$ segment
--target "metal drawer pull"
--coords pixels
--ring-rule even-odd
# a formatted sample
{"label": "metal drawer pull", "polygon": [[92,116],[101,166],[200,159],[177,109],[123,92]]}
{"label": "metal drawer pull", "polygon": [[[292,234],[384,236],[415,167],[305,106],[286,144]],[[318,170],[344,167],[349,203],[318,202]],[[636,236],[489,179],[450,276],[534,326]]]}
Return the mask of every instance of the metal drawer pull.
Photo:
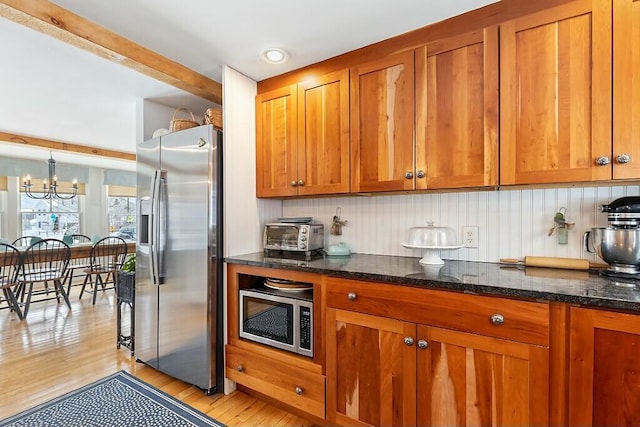
{"label": "metal drawer pull", "polygon": [[503,325],[505,320],[503,315],[498,313],[494,314],[490,317],[490,319],[492,324],[498,326]]}
{"label": "metal drawer pull", "polygon": [[354,301],[357,297],[356,293],[350,292],[349,292],[347,296],[347,297],[350,301]]}
{"label": "metal drawer pull", "polygon": [[608,156],[602,156],[597,158],[596,157],[595,163],[600,166],[604,166],[609,164],[610,162],[610,160]]}
{"label": "metal drawer pull", "polygon": [[419,340],[418,343],[418,347],[421,349],[427,349],[429,346],[428,342],[425,340]]}
{"label": "metal drawer pull", "polygon": [[236,370],[239,372],[243,372],[244,370],[244,368],[242,364],[241,364],[237,366]]}
{"label": "metal drawer pull", "polygon": [[298,395],[302,395],[303,391],[304,390],[300,387],[298,385],[295,389],[295,393]]}
{"label": "metal drawer pull", "polygon": [[631,158],[629,154],[623,153],[621,154],[619,154],[616,158],[617,163],[623,164],[628,163],[630,162]]}
{"label": "metal drawer pull", "polygon": [[411,337],[405,337],[404,339],[404,343],[408,346],[412,346],[414,342],[414,339]]}

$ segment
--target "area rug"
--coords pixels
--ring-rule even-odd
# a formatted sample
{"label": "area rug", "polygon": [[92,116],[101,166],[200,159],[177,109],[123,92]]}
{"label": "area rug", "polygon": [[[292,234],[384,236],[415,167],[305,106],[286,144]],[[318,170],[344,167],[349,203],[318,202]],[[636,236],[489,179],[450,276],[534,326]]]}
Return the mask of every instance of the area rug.
{"label": "area rug", "polygon": [[1,421],[0,427],[37,426],[47,427],[94,426],[179,426],[192,427],[209,426],[224,427],[224,425],[194,409],[156,388],[143,382],[124,371],[117,373]]}

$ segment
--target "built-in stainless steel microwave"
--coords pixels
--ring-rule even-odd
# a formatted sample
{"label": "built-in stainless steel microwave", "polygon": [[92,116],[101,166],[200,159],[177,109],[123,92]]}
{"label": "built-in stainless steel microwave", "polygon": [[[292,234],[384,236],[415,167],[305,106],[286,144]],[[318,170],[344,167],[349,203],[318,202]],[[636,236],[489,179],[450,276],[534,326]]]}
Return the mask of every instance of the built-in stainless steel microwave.
{"label": "built-in stainless steel microwave", "polygon": [[270,223],[265,225],[264,232],[264,250],[271,250],[309,252],[323,249],[324,239],[324,224],[311,224],[289,223],[281,222],[279,223]]}
{"label": "built-in stainless steel microwave", "polygon": [[314,324],[312,291],[296,291],[287,293],[283,291],[273,291],[269,289],[246,289],[239,292],[239,315],[240,337],[270,346],[307,356],[313,357],[314,344],[313,331]]}

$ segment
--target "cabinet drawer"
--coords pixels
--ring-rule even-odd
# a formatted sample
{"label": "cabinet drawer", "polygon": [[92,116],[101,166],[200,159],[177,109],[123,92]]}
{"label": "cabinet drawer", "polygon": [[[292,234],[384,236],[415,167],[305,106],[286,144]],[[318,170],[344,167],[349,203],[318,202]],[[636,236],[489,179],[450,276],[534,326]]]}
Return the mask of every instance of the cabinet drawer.
{"label": "cabinet drawer", "polygon": [[488,296],[463,294],[458,292],[416,288],[408,286],[384,284],[335,278],[326,278],[327,306],[347,310],[388,317],[423,324],[544,346],[549,346],[549,307],[547,303],[533,302]]}
{"label": "cabinet drawer", "polygon": [[251,352],[234,346],[226,345],[226,377],[238,383],[321,418],[325,417],[325,377],[321,375],[266,357]]}

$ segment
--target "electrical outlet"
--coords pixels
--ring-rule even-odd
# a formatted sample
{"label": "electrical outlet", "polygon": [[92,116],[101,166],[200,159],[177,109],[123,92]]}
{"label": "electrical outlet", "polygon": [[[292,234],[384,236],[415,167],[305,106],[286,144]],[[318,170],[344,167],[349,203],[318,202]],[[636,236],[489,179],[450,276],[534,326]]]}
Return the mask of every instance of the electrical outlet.
{"label": "electrical outlet", "polygon": [[462,234],[463,238],[462,242],[465,247],[474,248],[478,248],[478,226],[462,226]]}

